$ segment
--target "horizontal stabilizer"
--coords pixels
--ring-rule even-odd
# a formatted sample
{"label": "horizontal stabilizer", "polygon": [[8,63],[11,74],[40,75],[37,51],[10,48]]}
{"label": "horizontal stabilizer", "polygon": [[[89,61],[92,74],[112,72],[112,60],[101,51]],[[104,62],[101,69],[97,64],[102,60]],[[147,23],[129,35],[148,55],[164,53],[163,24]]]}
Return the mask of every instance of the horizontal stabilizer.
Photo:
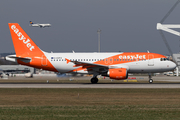
{"label": "horizontal stabilizer", "polygon": [[6,60],[14,62],[18,62],[16,61],[19,60],[23,62],[28,63],[31,61],[31,58],[27,57],[23,58],[25,57],[16,57],[16,55],[9,55],[5,57]]}

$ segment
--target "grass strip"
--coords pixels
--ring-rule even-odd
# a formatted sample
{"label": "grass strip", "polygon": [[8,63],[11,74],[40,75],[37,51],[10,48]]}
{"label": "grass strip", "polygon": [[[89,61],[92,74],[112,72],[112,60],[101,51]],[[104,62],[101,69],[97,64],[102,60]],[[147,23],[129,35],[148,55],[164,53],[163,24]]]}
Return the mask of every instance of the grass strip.
{"label": "grass strip", "polygon": [[180,93],[179,95],[180,89],[88,89],[51,89],[28,89],[22,88],[14,89],[16,88],[8,89],[0,89],[0,120],[15,119],[22,120],[26,119],[31,120],[49,120],[47,119],[55,120],[59,119],[63,120],[82,119],[88,120],[92,119],[115,120],[123,119],[130,120],[144,119],[148,120],[153,119],[160,119],[158,120],[167,119],[180,119]]}

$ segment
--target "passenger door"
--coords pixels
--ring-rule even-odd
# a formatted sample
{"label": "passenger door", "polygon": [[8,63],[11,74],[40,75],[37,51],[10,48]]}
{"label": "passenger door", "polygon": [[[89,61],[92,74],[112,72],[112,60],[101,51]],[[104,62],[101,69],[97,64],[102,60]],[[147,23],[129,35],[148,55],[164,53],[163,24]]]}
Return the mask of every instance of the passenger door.
{"label": "passenger door", "polygon": [[151,53],[149,56],[148,54],[148,66],[154,66],[154,57]]}

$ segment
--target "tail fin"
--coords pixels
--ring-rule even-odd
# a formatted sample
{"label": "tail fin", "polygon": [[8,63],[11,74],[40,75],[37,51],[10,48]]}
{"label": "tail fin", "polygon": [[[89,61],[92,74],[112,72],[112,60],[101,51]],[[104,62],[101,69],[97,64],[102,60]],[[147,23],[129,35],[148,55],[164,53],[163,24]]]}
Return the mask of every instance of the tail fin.
{"label": "tail fin", "polygon": [[32,20],[31,22],[30,20],[30,24],[33,24]]}
{"label": "tail fin", "polygon": [[25,32],[20,26],[18,23],[9,23],[9,27],[13,42],[16,55],[11,55],[6,57],[6,59],[12,61],[16,61],[20,64],[29,66],[41,69],[53,71],[58,72],[48,59],[45,54],[45,52],[41,51],[39,48]]}
{"label": "tail fin", "polygon": [[20,26],[18,23],[9,23],[9,27],[12,38],[13,43],[14,45],[15,53],[16,51],[16,56],[19,56],[33,54],[42,54],[42,52],[39,48],[26,33]]}

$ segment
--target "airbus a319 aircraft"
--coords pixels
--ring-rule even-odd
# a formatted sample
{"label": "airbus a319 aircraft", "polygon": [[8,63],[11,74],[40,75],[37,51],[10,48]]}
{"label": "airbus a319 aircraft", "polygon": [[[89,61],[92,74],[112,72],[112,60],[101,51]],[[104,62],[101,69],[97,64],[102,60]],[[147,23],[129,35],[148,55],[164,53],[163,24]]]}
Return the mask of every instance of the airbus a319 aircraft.
{"label": "airbus a319 aircraft", "polygon": [[[129,73],[152,73],[170,71],[175,69],[176,65],[174,62],[170,61],[164,56],[160,54],[145,52],[132,52],[110,53],[48,53],[41,50],[32,40],[25,32],[18,23],[9,23],[9,27],[13,42],[16,55],[12,55],[6,56],[6,60],[17,62],[20,64],[29,66],[41,69],[57,72],[63,73],[84,74],[92,74],[93,76],[90,83],[97,83],[98,81],[97,75],[107,76],[113,79],[118,80],[122,80],[127,79]],[[149,76],[149,82],[152,83],[151,74]]]}
{"label": "airbus a319 aircraft", "polygon": [[51,24],[42,24],[36,23],[34,24],[31,20],[30,22],[30,26],[35,27],[44,27],[42,28],[47,27],[51,27]]}

